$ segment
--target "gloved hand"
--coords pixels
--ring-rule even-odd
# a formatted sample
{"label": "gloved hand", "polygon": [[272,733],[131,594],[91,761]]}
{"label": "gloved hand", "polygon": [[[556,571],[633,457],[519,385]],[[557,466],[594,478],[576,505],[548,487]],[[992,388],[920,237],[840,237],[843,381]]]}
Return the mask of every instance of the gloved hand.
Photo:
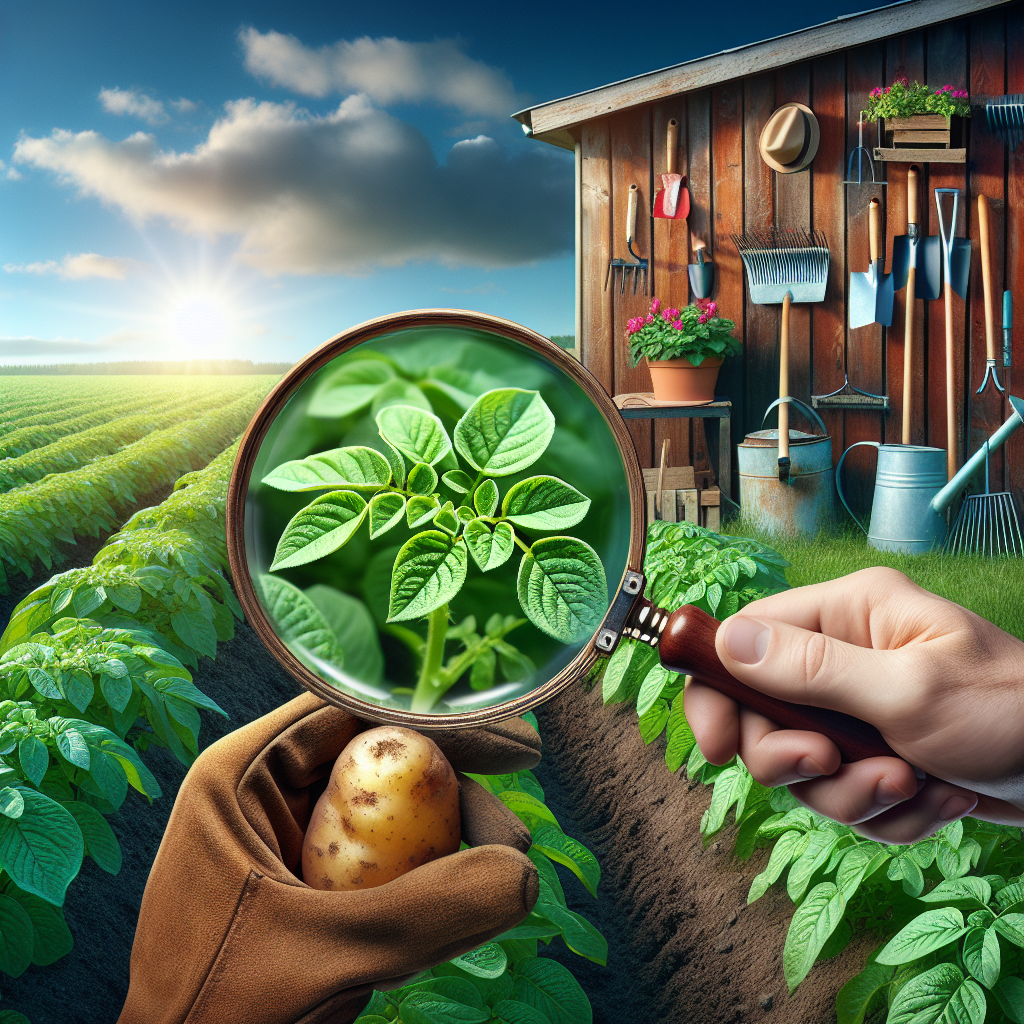
{"label": "gloved hand", "polygon": [[[117,1024],[346,1024],[357,1017],[375,988],[396,987],[414,974],[474,948],[515,925],[531,910],[539,894],[536,868],[524,854],[530,844],[529,832],[497,799],[464,775],[459,776],[463,840],[474,847],[424,865],[385,885],[360,891],[335,892],[312,889],[299,878],[304,832],[320,789],[341,750],[357,734],[372,726],[308,693],[220,740],[203,752],[184,779],[146,887],[132,951],[129,993]],[[520,719],[483,728],[429,733],[456,770],[495,775],[532,767],[540,760],[540,736]]]}

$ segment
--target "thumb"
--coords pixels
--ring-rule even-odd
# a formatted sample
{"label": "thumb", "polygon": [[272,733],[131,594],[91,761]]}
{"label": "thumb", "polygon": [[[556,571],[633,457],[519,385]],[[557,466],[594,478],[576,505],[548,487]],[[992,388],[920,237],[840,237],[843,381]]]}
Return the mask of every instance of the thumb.
{"label": "thumb", "polygon": [[798,704],[807,704],[843,712],[883,728],[890,719],[894,696],[908,676],[905,654],[898,650],[877,650],[856,645],[782,621],[738,613],[725,621],[716,636],[716,650],[726,669],[741,681],[769,695]]}

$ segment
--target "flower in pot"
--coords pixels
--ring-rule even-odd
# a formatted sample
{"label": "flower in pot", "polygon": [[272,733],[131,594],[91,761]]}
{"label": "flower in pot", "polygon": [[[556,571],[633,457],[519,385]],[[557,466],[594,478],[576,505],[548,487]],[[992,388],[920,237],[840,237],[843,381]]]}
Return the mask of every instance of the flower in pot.
{"label": "flower in pot", "polygon": [[655,399],[682,405],[699,405],[714,401],[717,376],[725,357],[737,354],[741,348],[740,342],[731,335],[736,323],[718,316],[717,304],[710,300],[701,300],[682,309],[669,308],[662,310],[660,300],[655,297],[648,315],[630,319],[626,325],[631,367],[645,357],[651,374]]}

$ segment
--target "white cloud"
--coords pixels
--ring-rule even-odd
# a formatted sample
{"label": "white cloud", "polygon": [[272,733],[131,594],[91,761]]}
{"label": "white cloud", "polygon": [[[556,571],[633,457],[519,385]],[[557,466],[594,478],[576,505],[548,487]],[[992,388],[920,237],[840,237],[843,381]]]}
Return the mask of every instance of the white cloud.
{"label": "white cloud", "polygon": [[404,41],[394,38],[342,40],[315,50],[303,45],[296,37],[272,31],[264,34],[252,27],[241,30],[239,37],[245,52],[245,67],[253,74],[306,96],[320,97],[335,94],[363,93],[380,105],[429,102],[452,107],[471,115],[508,116],[521,105],[507,74],[465,55],[455,40],[443,39],[425,43]]}
{"label": "white cloud", "polygon": [[32,262],[28,264],[7,264],[2,268],[8,273],[25,273],[41,275],[55,275],[67,280],[78,280],[96,277],[122,281],[138,264],[130,259],[103,256],[95,253],[82,253],[77,255],[68,255],[60,262],[53,260]]}
{"label": "white cloud", "polygon": [[40,338],[32,336],[14,337],[0,337],[0,365],[47,364],[69,361],[84,362],[133,358],[161,358],[153,355],[151,348],[139,348],[140,344],[148,342],[152,344],[152,337],[147,334],[125,329],[104,336],[95,341],[87,341],[77,338]]}
{"label": "white cloud", "polygon": [[144,120],[151,125],[161,124],[169,119],[162,102],[134,90],[100,89],[99,98],[106,112],[118,115],[134,115]]}
{"label": "white cloud", "polygon": [[427,139],[413,127],[372,106],[364,95],[348,96],[332,114],[314,117],[290,104],[241,100],[230,103],[203,143],[183,154],[159,149],[154,136],[140,132],[116,143],[95,132],[56,131],[48,138],[23,137],[15,147],[15,162],[55,171],[60,179],[141,221],[160,216],[190,233],[239,236],[238,258],[268,274],[367,273],[371,268],[421,260],[489,268],[522,264],[572,251],[572,164],[563,154],[527,145],[511,159],[497,143],[483,135],[454,144],[444,164],[437,164]]}
{"label": "white cloud", "polygon": [[183,97],[176,100],[170,101],[170,106],[174,108],[177,112],[183,114],[190,113],[198,109],[198,103]]}

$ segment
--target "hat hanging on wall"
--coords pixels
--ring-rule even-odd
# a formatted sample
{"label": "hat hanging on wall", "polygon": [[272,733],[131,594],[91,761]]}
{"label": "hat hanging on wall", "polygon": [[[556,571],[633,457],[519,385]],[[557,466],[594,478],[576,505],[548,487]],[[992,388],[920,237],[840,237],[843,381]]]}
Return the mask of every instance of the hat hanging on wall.
{"label": "hat hanging on wall", "polygon": [[762,159],[775,171],[782,173],[798,172],[808,167],[815,157],[819,144],[820,134],[817,119],[809,107],[792,101],[780,107],[772,114],[761,133],[759,144]]}

